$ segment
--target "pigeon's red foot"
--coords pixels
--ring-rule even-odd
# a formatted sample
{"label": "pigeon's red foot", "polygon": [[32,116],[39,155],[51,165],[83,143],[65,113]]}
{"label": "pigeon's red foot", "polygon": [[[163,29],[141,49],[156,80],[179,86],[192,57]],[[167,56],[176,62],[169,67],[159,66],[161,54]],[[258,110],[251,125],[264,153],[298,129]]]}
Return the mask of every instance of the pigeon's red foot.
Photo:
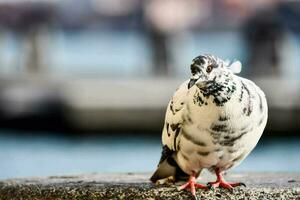
{"label": "pigeon's red foot", "polygon": [[236,183],[230,183],[226,182],[222,175],[221,174],[219,170],[216,170],[216,172],[217,180],[214,182],[209,182],[208,185],[209,188],[215,188],[219,187],[231,190],[233,190],[234,187],[241,186],[246,186],[245,184],[240,182]]}
{"label": "pigeon's red foot", "polygon": [[196,198],[196,188],[208,190],[208,187],[204,185],[196,183],[196,179],[195,174],[192,174],[189,179],[188,182],[178,187],[178,190],[181,190],[186,189],[191,191],[192,195]]}

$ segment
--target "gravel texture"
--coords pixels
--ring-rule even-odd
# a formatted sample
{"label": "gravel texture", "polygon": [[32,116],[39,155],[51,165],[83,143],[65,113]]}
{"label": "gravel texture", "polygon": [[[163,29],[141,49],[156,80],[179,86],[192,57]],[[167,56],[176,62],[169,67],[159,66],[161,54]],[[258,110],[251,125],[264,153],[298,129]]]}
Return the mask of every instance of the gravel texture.
{"label": "gravel texture", "polygon": [[[128,173],[126,174],[89,174],[74,176],[60,176],[14,179],[0,181],[0,200],[26,200],[24,199],[36,200],[71,199],[89,200],[110,199],[144,199],[149,200],[170,199],[193,199],[189,191],[178,191],[176,185],[157,186],[147,181],[151,174],[142,174]],[[235,188],[233,192],[222,189],[218,189],[207,191],[197,190],[197,195],[198,199],[203,199],[207,200],[214,199],[247,199],[251,200],[260,199],[295,199],[300,200],[300,173],[233,173],[225,176],[228,181],[240,181],[246,183],[247,187],[243,187]],[[202,183],[215,180],[213,176],[206,174],[198,181]]]}

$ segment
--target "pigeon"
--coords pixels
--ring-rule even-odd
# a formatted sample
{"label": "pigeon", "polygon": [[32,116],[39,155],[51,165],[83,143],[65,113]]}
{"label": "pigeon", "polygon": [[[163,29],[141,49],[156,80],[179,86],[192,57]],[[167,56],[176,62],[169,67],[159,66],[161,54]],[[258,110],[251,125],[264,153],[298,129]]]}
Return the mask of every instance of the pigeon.
{"label": "pigeon", "polygon": [[[189,189],[195,198],[196,188],[206,189],[219,187],[232,190],[234,187],[244,185],[243,183],[230,183],[225,180],[223,176],[224,172],[240,164],[254,148],[258,142],[263,132],[267,122],[268,114],[268,110],[266,98],[264,93],[254,82],[236,75],[241,71],[242,65],[240,61],[225,61],[211,54],[204,54],[193,59],[190,66],[191,74],[190,79],[181,84],[172,97],[168,105],[165,117],[165,121],[162,133],[162,155],[156,170],[150,179],[154,183],[161,184],[186,180],[188,182],[178,188],[180,190],[185,189]],[[216,174],[217,178],[215,182],[211,182],[205,185],[197,183],[196,180],[204,169]]]}

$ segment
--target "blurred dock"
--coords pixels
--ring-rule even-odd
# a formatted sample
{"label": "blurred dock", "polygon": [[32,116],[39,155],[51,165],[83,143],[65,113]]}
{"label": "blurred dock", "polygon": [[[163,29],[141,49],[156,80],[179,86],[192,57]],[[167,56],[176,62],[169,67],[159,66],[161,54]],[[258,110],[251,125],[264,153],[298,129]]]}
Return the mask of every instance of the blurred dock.
{"label": "blurred dock", "polygon": [[[170,98],[183,79],[150,78],[144,79],[128,79],[124,78],[114,79],[93,78],[85,79],[78,79],[67,78],[61,79],[53,77],[34,77],[27,76],[16,79],[6,79],[2,78],[0,81],[1,86],[0,93],[1,126],[12,124],[15,127],[33,126],[43,122],[46,127],[55,127],[59,124],[58,129],[68,128],[73,130],[90,131],[151,131],[160,132],[163,125],[164,116],[166,107]],[[300,93],[300,80],[281,80],[277,78],[262,78],[253,80],[265,91],[269,105],[269,118],[267,131],[287,133],[288,132],[295,132],[300,130]],[[30,117],[32,120],[30,125]]]}

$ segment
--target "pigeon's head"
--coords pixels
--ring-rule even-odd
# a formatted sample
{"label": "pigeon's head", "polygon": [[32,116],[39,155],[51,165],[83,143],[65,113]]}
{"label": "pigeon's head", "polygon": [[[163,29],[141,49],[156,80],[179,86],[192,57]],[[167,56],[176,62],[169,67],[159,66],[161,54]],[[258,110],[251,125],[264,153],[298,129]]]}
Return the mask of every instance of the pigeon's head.
{"label": "pigeon's head", "polygon": [[189,82],[188,87],[189,88],[193,87],[195,84],[199,89],[204,89],[209,86],[216,83],[222,85],[229,81],[228,80],[232,78],[234,72],[235,73],[239,73],[241,70],[241,63],[238,61],[231,63],[230,62],[221,60],[221,59],[209,54],[204,54],[206,55],[201,55],[193,59],[191,66],[190,65],[192,75]]}

